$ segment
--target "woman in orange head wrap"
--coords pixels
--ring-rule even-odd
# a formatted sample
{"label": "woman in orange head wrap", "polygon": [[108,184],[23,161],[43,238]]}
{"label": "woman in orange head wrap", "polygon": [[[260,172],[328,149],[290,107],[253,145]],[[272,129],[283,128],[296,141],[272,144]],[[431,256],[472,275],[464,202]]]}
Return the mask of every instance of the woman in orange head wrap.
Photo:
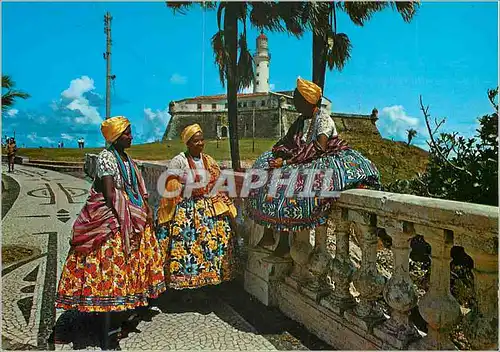
{"label": "woman in orange head wrap", "polygon": [[56,307],[68,310],[76,309],[82,312],[106,313],[130,310],[148,305],[148,298],[155,298],[165,290],[162,259],[157,240],[151,227],[152,220],[151,211],[147,203],[148,196],[141,173],[134,161],[124,151],[131,146],[132,136],[129,120],[121,116],[106,119],[101,126],[101,132],[110,146],[98,155],[95,179],[85,205],[74,223],[70,251],[63,267],[56,295]]}
{"label": "woman in orange head wrap", "polygon": [[[280,168],[283,175],[289,174],[293,171],[298,171],[297,181],[293,185],[293,198],[287,195],[287,186],[279,189],[276,196],[269,197],[270,182],[260,188],[252,190],[246,203],[247,215],[257,223],[268,229],[260,242],[260,246],[269,246],[274,244],[274,238],[270,229],[280,231],[280,239],[274,254],[278,256],[284,256],[288,250],[288,232],[314,228],[325,223],[330,206],[335,198],[319,197],[323,186],[325,191],[334,192],[359,187],[369,187],[378,188],[380,184],[380,175],[374,164],[356,151],[351,149],[338,137],[334,122],[329,111],[321,107],[322,89],[313,82],[298,78],[293,100],[296,110],[300,115],[289,129],[286,135],[275,144],[271,151],[265,152],[254,163],[253,168],[270,169]],[[306,188],[307,175],[312,169],[316,174],[311,191],[315,196],[302,197],[298,195]],[[307,134],[304,136],[304,125],[306,120],[311,120]]]}
{"label": "woman in orange head wrap", "polygon": [[[174,289],[197,288],[208,285],[216,285],[233,278],[234,270],[233,262],[234,256],[234,235],[232,221],[236,215],[236,209],[232,202],[225,194],[212,192],[221,172],[217,163],[213,158],[203,152],[204,148],[204,139],[202,130],[197,123],[186,127],[181,134],[182,141],[186,144],[187,150],[174,157],[169,163],[168,168],[171,172],[177,171],[177,175],[168,178],[166,184],[166,191],[171,192],[178,191],[178,196],[173,198],[165,197],[161,199],[158,211],[158,220],[157,235],[166,260],[166,278],[169,287]],[[206,171],[208,183],[193,190],[191,195],[182,193],[190,181],[195,180],[194,170]],[[183,178],[180,174],[189,176]],[[202,181],[200,176],[197,181]]]}

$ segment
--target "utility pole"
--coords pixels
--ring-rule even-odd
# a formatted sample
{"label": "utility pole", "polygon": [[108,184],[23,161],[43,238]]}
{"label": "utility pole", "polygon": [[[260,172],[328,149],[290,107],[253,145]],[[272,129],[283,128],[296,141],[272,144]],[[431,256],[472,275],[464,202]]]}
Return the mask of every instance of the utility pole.
{"label": "utility pole", "polygon": [[108,11],[104,17],[104,24],[105,26],[104,31],[106,35],[106,52],[102,55],[106,61],[106,119],[110,118],[111,106],[111,80],[113,80],[117,77],[115,75],[111,75],[111,48],[112,44],[111,35],[111,25],[112,17]]}

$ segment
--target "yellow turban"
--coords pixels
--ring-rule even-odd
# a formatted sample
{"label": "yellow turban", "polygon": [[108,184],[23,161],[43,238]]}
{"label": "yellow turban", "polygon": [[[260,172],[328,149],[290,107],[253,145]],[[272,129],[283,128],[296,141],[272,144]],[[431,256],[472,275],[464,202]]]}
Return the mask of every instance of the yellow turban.
{"label": "yellow turban", "polygon": [[300,93],[305,99],[308,102],[312,104],[316,104],[320,100],[322,95],[322,91],[320,87],[311,81],[305,80],[299,77],[297,80],[297,88]]}
{"label": "yellow turban", "polygon": [[112,117],[103,121],[101,125],[101,131],[104,137],[107,142],[112,143],[116,141],[122,134],[127,128],[130,124],[129,120],[123,116],[115,116],[117,117]]}
{"label": "yellow turban", "polygon": [[200,128],[199,124],[194,124],[187,126],[181,133],[181,139],[185,145],[196,133],[202,132],[201,126]]}

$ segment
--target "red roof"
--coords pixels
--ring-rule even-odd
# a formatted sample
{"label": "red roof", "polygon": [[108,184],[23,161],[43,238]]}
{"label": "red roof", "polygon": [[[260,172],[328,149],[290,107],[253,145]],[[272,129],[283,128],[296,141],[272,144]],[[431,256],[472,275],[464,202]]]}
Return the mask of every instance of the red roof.
{"label": "red roof", "polygon": [[263,39],[267,40],[267,36],[262,32],[261,33],[258,37],[257,39]]}
{"label": "red roof", "polygon": [[[192,98],[183,99],[183,101],[190,101],[197,100],[195,101],[204,100],[216,100],[227,99],[227,95],[225,94],[218,94],[220,95],[203,96],[199,96]],[[267,93],[240,93],[236,95],[239,97],[237,98],[244,98],[259,97],[266,96],[269,94]]]}

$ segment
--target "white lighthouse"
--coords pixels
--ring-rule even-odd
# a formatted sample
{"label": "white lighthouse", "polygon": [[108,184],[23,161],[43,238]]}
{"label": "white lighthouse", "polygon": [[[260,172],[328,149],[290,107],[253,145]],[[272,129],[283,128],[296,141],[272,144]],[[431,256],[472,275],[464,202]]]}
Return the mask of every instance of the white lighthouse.
{"label": "white lighthouse", "polygon": [[262,31],[256,41],[256,53],[254,54],[255,72],[254,84],[253,85],[254,89],[253,93],[268,93],[270,89],[269,88],[269,67],[270,57],[268,47],[268,38]]}

